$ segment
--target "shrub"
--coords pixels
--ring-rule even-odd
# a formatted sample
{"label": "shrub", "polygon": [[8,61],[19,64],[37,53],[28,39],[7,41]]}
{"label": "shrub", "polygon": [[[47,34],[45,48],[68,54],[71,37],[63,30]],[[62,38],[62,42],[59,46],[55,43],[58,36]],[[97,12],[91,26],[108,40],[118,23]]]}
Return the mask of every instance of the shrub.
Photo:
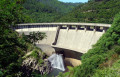
{"label": "shrub", "polygon": [[103,69],[97,69],[96,72],[92,77],[120,77],[120,72],[119,74],[120,70],[119,67],[120,69],[120,60],[118,60],[118,61],[114,63],[112,67],[108,67]]}
{"label": "shrub", "polygon": [[38,31],[39,32],[34,33],[36,32],[29,32],[31,33],[27,36],[28,38],[28,40],[31,40],[29,41],[35,45],[35,42],[38,42],[36,41],[41,40],[45,38],[46,37],[45,33],[40,32]]}

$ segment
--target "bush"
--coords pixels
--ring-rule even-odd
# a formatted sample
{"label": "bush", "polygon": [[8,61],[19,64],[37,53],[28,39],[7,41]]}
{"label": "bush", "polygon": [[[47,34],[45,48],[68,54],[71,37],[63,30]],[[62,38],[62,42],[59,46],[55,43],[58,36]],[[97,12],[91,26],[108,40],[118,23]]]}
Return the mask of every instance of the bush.
{"label": "bush", "polygon": [[120,60],[118,60],[118,61],[114,63],[112,67],[108,67],[103,69],[97,69],[96,72],[92,77],[120,77],[120,72],[119,74],[120,70],[119,67],[120,69]]}
{"label": "bush", "polygon": [[28,36],[27,35],[28,39],[29,40],[31,40],[29,41],[35,45],[35,42],[38,42],[36,41],[41,40],[45,38],[46,36],[46,34],[38,31],[39,32],[30,32]]}

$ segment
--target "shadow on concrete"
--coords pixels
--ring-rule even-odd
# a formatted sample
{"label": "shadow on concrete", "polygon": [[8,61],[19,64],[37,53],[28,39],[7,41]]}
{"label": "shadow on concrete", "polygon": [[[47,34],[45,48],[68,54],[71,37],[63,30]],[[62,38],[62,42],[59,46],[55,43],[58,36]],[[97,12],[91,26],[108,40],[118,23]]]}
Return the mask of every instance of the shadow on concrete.
{"label": "shadow on concrete", "polygon": [[81,53],[71,50],[60,48],[54,47],[54,48],[56,52],[56,53],[61,54],[63,54],[64,59],[65,57],[68,58],[72,58],[76,59],[81,60],[82,53]]}

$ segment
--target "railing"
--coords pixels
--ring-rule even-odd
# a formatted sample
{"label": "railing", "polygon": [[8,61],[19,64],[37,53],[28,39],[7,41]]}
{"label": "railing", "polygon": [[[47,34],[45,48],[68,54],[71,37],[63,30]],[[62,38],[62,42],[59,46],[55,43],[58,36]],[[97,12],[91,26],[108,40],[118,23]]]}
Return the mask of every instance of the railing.
{"label": "railing", "polygon": [[78,26],[82,25],[85,26],[83,25],[88,26],[92,26],[105,27],[111,27],[111,24],[107,24],[97,23],[26,23],[24,24],[16,24],[19,26],[32,25],[36,26],[37,25],[55,25],[59,26],[64,25],[73,25]]}
{"label": "railing", "polygon": [[110,26],[111,28],[111,24],[107,24],[95,23],[26,23],[24,24],[18,24],[12,29],[18,29],[31,28],[40,28],[51,27],[55,27],[59,26],[61,30],[62,29],[68,29],[66,30],[73,29],[79,30],[83,30],[87,31],[85,30],[94,31],[106,31]]}

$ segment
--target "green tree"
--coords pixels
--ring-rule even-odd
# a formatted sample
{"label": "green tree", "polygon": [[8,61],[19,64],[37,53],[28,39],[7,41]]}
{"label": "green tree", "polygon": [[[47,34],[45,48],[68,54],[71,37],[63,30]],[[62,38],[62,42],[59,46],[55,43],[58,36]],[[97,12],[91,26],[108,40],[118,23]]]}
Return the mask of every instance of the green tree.
{"label": "green tree", "polygon": [[31,40],[29,41],[35,45],[35,43],[39,40],[41,40],[45,38],[46,37],[45,33],[39,32],[40,31],[36,32],[30,32],[28,36],[27,35],[28,39],[29,40]]}
{"label": "green tree", "polygon": [[21,44],[18,38],[19,36],[18,37],[18,33],[14,32],[11,28],[11,25],[13,25],[13,26],[18,23],[20,23],[27,22],[25,14],[24,16],[22,11],[23,7],[22,6],[23,0],[0,0],[0,41],[1,39],[0,44],[0,69],[3,74],[4,77],[8,77],[6,76],[13,77],[18,76],[19,72],[20,74],[21,62],[21,57],[23,56],[22,52],[23,54],[21,46],[23,46],[22,43]]}

